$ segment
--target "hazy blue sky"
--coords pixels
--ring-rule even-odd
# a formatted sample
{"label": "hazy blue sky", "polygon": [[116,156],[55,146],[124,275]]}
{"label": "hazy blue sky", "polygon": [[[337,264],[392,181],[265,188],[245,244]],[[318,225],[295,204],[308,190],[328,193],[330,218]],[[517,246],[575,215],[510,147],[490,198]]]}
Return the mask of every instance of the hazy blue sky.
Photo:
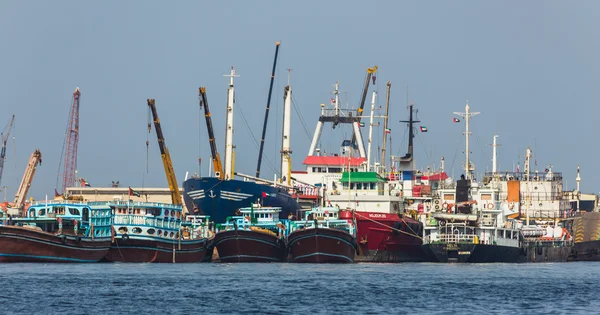
{"label": "hazy blue sky", "polygon": [[[452,111],[463,111],[466,99],[479,115],[473,121],[472,152],[479,173],[490,168],[492,134],[499,133],[499,169],[511,171],[530,145],[541,171],[549,164],[566,176],[569,188],[573,188],[577,164],[582,164],[582,191],[600,192],[597,136],[600,118],[599,107],[600,3],[593,1],[376,1],[83,1],[0,1],[0,98],[0,128],[4,128],[13,112],[17,117],[9,144],[2,184],[10,186],[7,195],[11,201],[31,153],[38,147],[43,153],[43,163],[36,174],[30,195],[39,199],[53,194],[73,90],[78,86],[82,90],[78,173],[94,186],[107,186],[116,179],[124,186],[167,186],[154,131],[147,133],[148,111],[145,99],[154,97],[179,181],[183,181],[186,171],[197,172],[199,153],[204,158],[202,174],[207,175],[209,151],[205,125],[198,106],[197,87],[206,85],[219,147],[222,155],[227,79],[223,77],[233,65],[241,76],[236,81],[236,119],[237,171],[254,175],[258,151],[244,124],[240,108],[256,137],[260,137],[276,40],[281,42],[265,155],[278,169],[283,88],[287,81],[286,68],[293,68],[291,80],[295,101],[312,136],[321,103],[327,103],[336,80],[352,108],[359,102],[366,68],[378,64],[377,88],[383,106],[386,80],[392,81],[392,154],[404,154],[406,143],[406,127],[397,121],[406,119],[406,86],[429,133],[417,135],[416,150],[417,166],[438,165],[440,157],[445,155],[449,171],[459,175],[463,154],[462,125],[452,124]],[[292,145],[294,169],[301,169],[311,140],[294,112]],[[324,132],[323,149],[335,152],[348,129]],[[146,138],[150,139],[149,171],[146,175]],[[262,166],[264,177],[272,178],[273,171],[266,162]],[[374,147],[381,141],[379,128]]]}

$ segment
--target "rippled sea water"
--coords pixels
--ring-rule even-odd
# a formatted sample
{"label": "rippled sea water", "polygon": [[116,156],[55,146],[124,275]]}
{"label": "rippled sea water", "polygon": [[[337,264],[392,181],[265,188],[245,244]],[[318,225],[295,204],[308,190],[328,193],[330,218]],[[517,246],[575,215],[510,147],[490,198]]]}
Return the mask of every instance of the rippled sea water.
{"label": "rippled sea water", "polygon": [[1,314],[55,314],[227,314],[231,313],[254,314],[404,314],[411,313],[424,314],[600,314],[600,263],[582,261],[581,263],[533,264],[382,264],[363,263],[343,265],[287,264],[223,264],[215,263],[193,264],[134,264],[112,263],[84,264],[0,264]]}

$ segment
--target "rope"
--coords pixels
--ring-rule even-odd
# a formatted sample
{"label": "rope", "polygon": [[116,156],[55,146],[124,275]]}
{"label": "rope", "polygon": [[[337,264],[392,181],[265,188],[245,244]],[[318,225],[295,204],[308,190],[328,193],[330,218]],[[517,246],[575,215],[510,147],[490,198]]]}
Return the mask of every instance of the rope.
{"label": "rope", "polygon": [[[242,109],[242,106],[239,106],[239,101],[238,103],[238,108],[247,131],[250,134],[252,139],[255,144],[255,149],[257,149],[258,151],[259,145],[259,144],[250,127],[247,120],[246,119]],[[270,161],[267,156],[263,156],[263,162],[264,160],[267,164],[267,165],[273,172],[277,174],[279,173],[277,170]]]}
{"label": "rope", "polygon": [[[396,231],[410,236],[415,237],[422,240],[423,239],[422,237],[415,234],[413,234],[400,230],[377,221],[364,216],[359,214],[358,212],[354,211],[355,215],[357,215],[361,217],[377,224],[381,225],[394,231]],[[405,220],[403,219],[402,219],[403,221]]]}
{"label": "rope", "polygon": [[298,111],[298,107],[296,104],[296,100],[293,94],[292,95],[292,106],[294,109],[298,117],[307,137],[307,139],[311,140],[312,139],[309,131],[306,124],[304,119],[299,110]]}

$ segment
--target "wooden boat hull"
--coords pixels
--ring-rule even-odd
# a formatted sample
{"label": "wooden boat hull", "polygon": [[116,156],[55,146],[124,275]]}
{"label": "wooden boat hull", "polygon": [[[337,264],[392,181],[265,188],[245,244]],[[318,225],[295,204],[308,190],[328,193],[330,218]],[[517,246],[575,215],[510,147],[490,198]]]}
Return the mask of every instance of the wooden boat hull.
{"label": "wooden boat hull", "polygon": [[110,247],[111,242],[110,238],[97,238],[93,241],[91,238],[72,235],[57,235],[37,230],[16,226],[0,226],[0,262],[74,262],[78,263],[89,262],[98,262],[106,255]]}
{"label": "wooden boat hull", "polygon": [[351,235],[344,231],[328,228],[307,228],[292,232],[288,237],[288,250],[291,262],[304,263],[353,263],[358,245],[355,238]]}
{"label": "wooden boat hull", "polygon": [[116,238],[105,258],[107,261],[118,262],[147,263],[153,262],[158,263],[179,263],[202,262],[206,254],[206,247],[207,239],[189,240],[182,240],[181,243],[150,239],[138,239],[133,236],[128,239]]}
{"label": "wooden boat hull", "polygon": [[163,241],[157,242],[157,259],[153,262],[166,263],[194,263],[203,261],[207,253],[207,239],[192,240],[181,240],[179,244],[177,241],[171,242],[165,242]]}
{"label": "wooden boat hull", "polygon": [[273,235],[262,232],[236,229],[218,232],[215,237],[214,244],[218,252],[220,261],[223,262],[281,262],[285,261],[286,246],[285,241],[280,239]]}

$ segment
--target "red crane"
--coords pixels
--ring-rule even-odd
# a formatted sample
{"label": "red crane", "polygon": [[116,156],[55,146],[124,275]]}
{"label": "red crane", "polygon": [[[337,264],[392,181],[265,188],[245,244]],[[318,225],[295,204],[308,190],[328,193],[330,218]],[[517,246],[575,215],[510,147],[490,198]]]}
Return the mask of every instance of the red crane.
{"label": "red crane", "polygon": [[77,167],[77,156],[79,133],[79,114],[80,92],[78,87],[73,94],[73,100],[70,113],[69,122],[67,127],[64,166],[62,189],[63,195],[66,191],[66,188],[74,185],[76,179],[75,174]]}

